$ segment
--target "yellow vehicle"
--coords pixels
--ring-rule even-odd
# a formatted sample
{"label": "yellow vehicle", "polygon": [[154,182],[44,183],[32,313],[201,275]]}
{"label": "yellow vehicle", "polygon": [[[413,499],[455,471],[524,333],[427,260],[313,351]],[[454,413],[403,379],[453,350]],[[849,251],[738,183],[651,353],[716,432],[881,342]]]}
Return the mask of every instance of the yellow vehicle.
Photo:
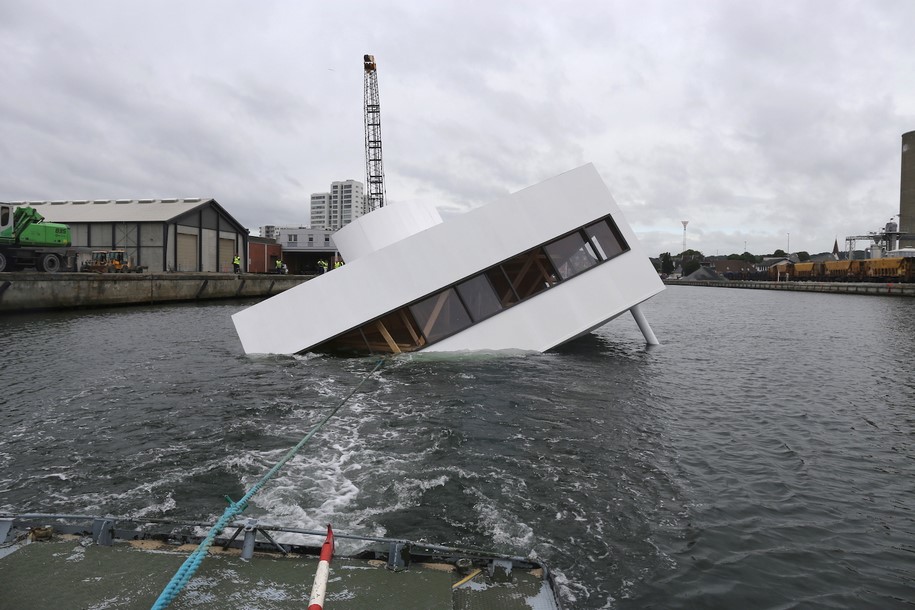
{"label": "yellow vehicle", "polygon": [[113,273],[134,272],[139,273],[144,271],[145,267],[132,266],[124,250],[102,250],[100,251],[93,251],[91,259],[83,263],[82,270],[91,272],[104,273],[112,272]]}

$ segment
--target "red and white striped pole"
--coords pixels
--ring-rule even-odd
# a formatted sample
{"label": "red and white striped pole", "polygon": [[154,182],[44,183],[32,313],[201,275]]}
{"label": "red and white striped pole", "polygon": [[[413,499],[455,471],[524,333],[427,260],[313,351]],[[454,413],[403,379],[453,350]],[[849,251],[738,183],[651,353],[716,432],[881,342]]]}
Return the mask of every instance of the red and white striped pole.
{"label": "red and white striped pole", "polygon": [[329,523],[327,529],[327,535],[322,547],[320,554],[320,559],[315,577],[310,599],[309,605],[307,610],[323,610],[323,607],[329,573],[330,562],[332,558],[334,549],[334,538],[331,526]]}

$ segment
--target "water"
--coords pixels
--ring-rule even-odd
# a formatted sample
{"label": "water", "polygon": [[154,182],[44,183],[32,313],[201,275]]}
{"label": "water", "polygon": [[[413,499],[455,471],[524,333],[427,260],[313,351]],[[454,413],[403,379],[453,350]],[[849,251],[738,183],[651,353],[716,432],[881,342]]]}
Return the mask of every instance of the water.
{"label": "water", "polygon": [[[672,287],[642,306],[663,345],[648,349],[631,317],[623,317],[568,347],[543,355],[399,357],[385,365],[310,444],[254,500],[247,514],[317,530],[329,521],[341,532],[396,536],[531,555],[554,567],[569,608],[898,608],[915,606],[915,303],[906,299],[683,287]],[[237,499],[373,368],[375,360],[244,356],[229,318],[244,302],[5,317],[0,322],[4,397],[0,409],[0,510],[92,513],[213,520],[222,513],[225,494]]]}

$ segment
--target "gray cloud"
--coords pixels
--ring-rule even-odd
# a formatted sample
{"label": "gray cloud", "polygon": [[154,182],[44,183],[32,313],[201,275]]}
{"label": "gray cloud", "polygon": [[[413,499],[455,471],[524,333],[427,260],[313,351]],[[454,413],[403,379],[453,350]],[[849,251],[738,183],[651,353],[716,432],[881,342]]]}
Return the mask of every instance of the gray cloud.
{"label": "gray cloud", "polygon": [[835,238],[876,229],[898,210],[899,135],[915,128],[915,90],[909,28],[915,21],[915,4],[904,0],[875,2],[818,0],[756,4],[717,0],[681,3],[652,0],[637,3],[557,2],[315,3],[217,1],[128,3],[106,0],[60,3],[43,0],[4,0],[0,14],[0,200],[213,195],[247,226],[307,223],[309,193],[326,190],[332,180],[364,177],[361,55],[372,52],[378,59],[389,201],[430,200],[448,214],[476,206],[586,162],[594,162],[651,254],[681,249],[683,219],[689,219],[688,245],[709,253],[783,249],[790,232],[792,249],[829,250]]}

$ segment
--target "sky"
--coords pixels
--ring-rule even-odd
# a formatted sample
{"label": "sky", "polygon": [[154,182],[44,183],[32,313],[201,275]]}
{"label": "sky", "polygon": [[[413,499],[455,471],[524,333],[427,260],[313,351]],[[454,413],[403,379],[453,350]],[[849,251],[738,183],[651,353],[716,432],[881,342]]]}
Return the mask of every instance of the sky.
{"label": "sky", "polygon": [[911,0],[600,0],[455,1],[169,0],[0,0],[0,201],[191,197],[213,197],[255,236],[262,225],[308,225],[310,193],[327,191],[332,180],[365,180],[363,104],[363,54],[372,53],[377,60],[387,201],[431,201],[446,218],[587,163],[593,163],[650,256],[691,248],[707,254],[832,251],[834,241],[879,230],[899,212],[901,134],[915,130],[915,3]]}

